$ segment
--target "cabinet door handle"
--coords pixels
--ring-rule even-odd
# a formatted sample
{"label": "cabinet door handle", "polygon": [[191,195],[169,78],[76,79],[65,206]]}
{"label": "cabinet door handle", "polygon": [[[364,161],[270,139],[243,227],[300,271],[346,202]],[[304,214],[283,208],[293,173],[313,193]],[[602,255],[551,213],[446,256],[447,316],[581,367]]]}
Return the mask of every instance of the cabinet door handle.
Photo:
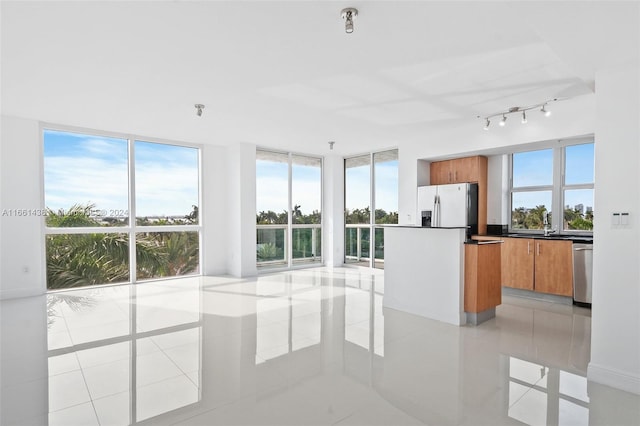
{"label": "cabinet door handle", "polygon": [[449,170],[448,175],[448,181],[451,182],[451,173]]}
{"label": "cabinet door handle", "polygon": [[530,252],[530,243],[528,240],[527,245],[527,253],[529,256]]}
{"label": "cabinet door handle", "polygon": [[454,174],[454,179],[457,183],[458,180],[457,175],[457,171],[455,171]]}
{"label": "cabinet door handle", "polygon": [[537,243],[537,255],[540,256],[540,243]]}

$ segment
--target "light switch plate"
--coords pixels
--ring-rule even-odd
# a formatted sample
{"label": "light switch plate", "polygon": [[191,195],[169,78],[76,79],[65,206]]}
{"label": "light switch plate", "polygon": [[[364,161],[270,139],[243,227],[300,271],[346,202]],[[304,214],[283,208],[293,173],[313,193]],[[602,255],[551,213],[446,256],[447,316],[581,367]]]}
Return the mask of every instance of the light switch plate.
{"label": "light switch plate", "polygon": [[627,212],[622,212],[624,213],[620,213],[620,224],[623,225],[628,225],[629,223],[629,213]]}
{"label": "light switch plate", "polygon": [[612,216],[612,225],[619,225],[620,223],[620,213],[613,213]]}

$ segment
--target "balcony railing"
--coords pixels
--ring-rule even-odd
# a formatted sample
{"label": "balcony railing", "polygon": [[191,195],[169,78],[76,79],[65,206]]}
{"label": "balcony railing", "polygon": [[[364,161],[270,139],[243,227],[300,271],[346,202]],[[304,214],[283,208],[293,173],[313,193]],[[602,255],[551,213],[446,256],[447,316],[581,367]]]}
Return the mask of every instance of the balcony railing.
{"label": "balcony railing", "polygon": [[374,232],[374,260],[376,265],[382,267],[384,260],[384,228],[365,224],[347,224],[345,227],[345,257],[346,261],[352,263],[370,261],[371,228]]}
{"label": "balcony railing", "polygon": [[316,263],[321,262],[322,258],[321,253],[321,224],[296,224],[292,225],[291,236],[291,248],[289,248],[288,238],[287,234],[288,230],[288,225],[257,225],[257,236],[256,259],[258,267],[267,267],[288,266],[290,257],[291,264]]}

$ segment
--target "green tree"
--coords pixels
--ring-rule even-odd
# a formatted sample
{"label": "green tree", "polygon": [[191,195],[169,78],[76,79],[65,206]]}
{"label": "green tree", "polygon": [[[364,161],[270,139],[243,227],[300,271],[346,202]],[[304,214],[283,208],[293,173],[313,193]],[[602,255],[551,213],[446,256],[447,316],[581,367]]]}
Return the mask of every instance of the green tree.
{"label": "green tree", "polygon": [[[129,281],[129,240],[127,233],[84,233],[82,234],[62,234],[48,235],[46,243],[47,269],[47,288],[58,289]],[[135,250],[138,278],[147,278],[182,275],[197,271],[199,266],[199,245],[197,232],[137,233]],[[54,211],[48,208],[47,227],[95,227],[102,225],[92,217],[91,211],[96,207],[91,204],[85,206],[76,204],[66,211],[62,210]],[[184,218],[197,218],[197,206],[193,211]]]}
{"label": "green tree", "polygon": [[[106,233],[108,234],[96,233],[92,234],[70,234],[52,235],[48,237],[46,246],[47,256],[47,288],[52,289],[71,288],[75,287],[102,284],[124,282],[129,280],[129,246],[126,234]],[[136,255],[140,262],[147,264],[147,268],[156,269],[160,268],[164,259],[161,252],[154,251],[152,247],[144,243],[136,244]]]}
{"label": "green tree", "polygon": [[96,209],[96,204],[91,204],[83,205],[77,204],[73,204],[68,210],[60,209],[57,212],[47,207],[46,225],[49,227],[94,227],[101,226],[101,224],[93,218],[91,212]]}

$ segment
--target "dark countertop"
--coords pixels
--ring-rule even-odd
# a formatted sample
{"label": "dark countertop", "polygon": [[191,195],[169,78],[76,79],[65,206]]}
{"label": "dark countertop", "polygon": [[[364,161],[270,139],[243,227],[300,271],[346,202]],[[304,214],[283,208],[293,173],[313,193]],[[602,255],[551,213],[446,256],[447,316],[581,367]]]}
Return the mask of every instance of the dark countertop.
{"label": "dark countertop", "polygon": [[480,245],[495,244],[499,244],[504,242],[502,241],[497,240],[495,241],[485,241],[471,240],[467,240],[463,243],[465,244],[474,245]]}
{"label": "dark countertop", "polygon": [[546,237],[540,234],[516,233],[507,233],[509,234],[493,235],[484,235],[490,237],[520,238],[536,239],[547,240],[571,241],[575,243],[592,244],[593,242],[593,236],[579,235],[556,234],[552,234]]}
{"label": "dark countertop", "polygon": [[393,228],[408,228],[429,229],[466,229],[469,227],[425,227],[418,225],[410,225],[390,224],[378,224],[380,225],[375,225],[376,227]]}

